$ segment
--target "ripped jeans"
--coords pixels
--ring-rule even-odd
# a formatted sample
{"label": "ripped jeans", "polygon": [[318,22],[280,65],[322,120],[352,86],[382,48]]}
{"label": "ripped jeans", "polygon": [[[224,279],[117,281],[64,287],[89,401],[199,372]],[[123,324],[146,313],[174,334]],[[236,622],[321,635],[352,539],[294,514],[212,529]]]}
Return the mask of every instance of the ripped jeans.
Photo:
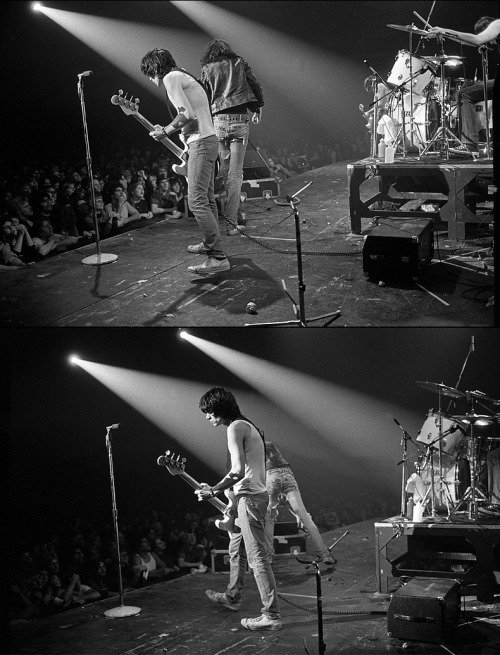
{"label": "ripped jeans", "polygon": [[215,114],[214,119],[214,126],[219,145],[220,172],[223,177],[227,195],[225,212],[226,228],[228,230],[236,228],[239,216],[241,220],[240,205],[241,189],[243,178],[243,164],[249,136],[249,120],[247,114]]}

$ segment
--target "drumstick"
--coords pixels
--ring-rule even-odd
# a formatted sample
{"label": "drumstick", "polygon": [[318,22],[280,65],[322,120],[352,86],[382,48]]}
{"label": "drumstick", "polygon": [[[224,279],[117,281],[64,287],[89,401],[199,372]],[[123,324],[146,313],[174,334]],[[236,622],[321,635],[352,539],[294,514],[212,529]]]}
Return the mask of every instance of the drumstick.
{"label": "drumstick", "polygon": [[416,16],[430,29],[433,27],[424,19],[415,11],[413,11],[413,14]]}

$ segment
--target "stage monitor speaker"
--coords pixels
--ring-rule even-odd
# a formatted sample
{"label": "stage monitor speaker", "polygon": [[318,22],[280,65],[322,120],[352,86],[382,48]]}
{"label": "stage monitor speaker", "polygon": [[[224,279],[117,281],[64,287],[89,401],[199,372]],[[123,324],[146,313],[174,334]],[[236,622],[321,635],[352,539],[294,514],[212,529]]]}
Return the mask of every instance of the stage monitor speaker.
{"label": "stage monitor speaker", "polygon": [[255,180],[269,178],[273,176],[268,166],[258,153],[250,141],[249,140],[245,154],[243,166],[243,180]]}
{"label": "stage monitor speaker", "polygon": [[363,249],[363,271],[367,276],[379,280],[398,279],[410,279],[419,275],[421,271],[431,260],[433,256],[433,219],[419,218],[400,219],[396,218],[384,218],[365,238]]}
{"label": "stage monitor speaker", "polygon": [[432,643],[442,643],[446,635],[457,624],[460,614],[460,585],[456,580],[450,579],[413,578],[391,596],[387,617],[387,632],[390,637],[413,641]]}

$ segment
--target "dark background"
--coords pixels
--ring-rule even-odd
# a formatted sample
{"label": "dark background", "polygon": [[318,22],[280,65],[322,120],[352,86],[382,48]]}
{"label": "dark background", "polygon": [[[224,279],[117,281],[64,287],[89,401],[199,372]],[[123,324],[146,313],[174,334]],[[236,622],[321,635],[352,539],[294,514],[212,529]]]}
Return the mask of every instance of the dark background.
{"label": "dark background", "polygon": [[[28,153],[42,161],[62,157],[80,160],[85,158],[81,106],[77,91],[77,74],[92,69],[95,75],[85,80],[85,94],[91,151],[94,157],[121,141],[132,147],[147,147],[148,138],[142,127],[123,115],[108,100],[121,88],[141,96],[142,113],[153,122],[165,122],[164,95],[150,83],[148,87],[138,67],[144,53],[131,38],[121,38],[123,21],[135,23],[155,35],[147,47],[171,47],[167,35],[162,43],[156,43],[158,29],[185,31],[192,36],[173,52],[178,64],[198,75],[202,46],[214,36],[197,26],[175,6],[165,2],[93,2],[48,2],[47,6],[76,12],[80,15],[107,17],[114,21],[102,40],[108,40],[119,60],[127,63],[126,71],[118,68],[47,17],[31,10],[31,2],[1,2],[0,52],[2,63],[2,147],[4,159],[22,162]],[[364,121],[357,109],[359,103],[369,104],[371,97],[363,88],[363,82],[370,72],[364,63],[365,59],[385,78],[391,70],[399,51],[409,48],[409,33],[387,28],[387,24],[422,26],[414,11],[426,19],[433,3],[428,1],[327,1],[298,2],[216,2],[208,3],[274,31],[276,44],[267,31],[246,43],[244,49],[227,34],[216,35],[229,40],[236,51],[248,60],[263,83],[266,103],[264,121],[251,132],[257,141],[291,142],[297,138],[323,142],[329,138],[354,140],[365,135]],[[471,32],[476,19],[483,15],[500,16],[499,2],[460,2],[444,0],[436,3],[430,23]],[[451,76],[482,77],[478,49],[446,41],[445,53],[465,56],[465,70],[446,71]],[[302,48],[284,53],[277,44],[280,36],[296,40]],[[419,54],[435,55],[436,41],[420,43]],[[496,52],[490,54],[491,71],[496,66]],[[308,66],[308,56],[304,48],[310,49],[312,70]],[[277,83],[285,77],[287,82],[284,91]],[[286,56],[286,71],[279,56]],[[414,36],[413,49],[419,40]]]}
{"label": "dark background", "polygon": [[[100,516],[112,511],[105,427],[119,421],[120,429],[112,433],[118,503],[121,513],[137,508],[167,507],[178,498],[198,509],[190,488],[156,465],[156,460],[167,448],[188,457],[188,472],[196,479],[213,483],[222,477],[225,449],[225,430],[213,430],[198,409],[199,396],[214,385],[225,385],[235,393],[243,412],[253,419],[289,458],[307,503],[323,497],[333,510],[370,493],[378,500],[385,498],[400,506],[401,433],[392,420],[395,416],[415,439],[429,410],[438,408],[438,395],[415,384],[423,380],[456,386],[474,335],[475,351],[470,354],[459,387],[462,391],[478,390],[499,399],[500,338],[494,329],[384,329],[358,328],[322,330],[268,329],[195,329],[192,334],[260,359],[251,367],[252,386],[179,337],[177,328],[145,329],[136,328],[70,329],[19,329],[11,333],[3,331],[5,357],[9,364],[10,507],[13,533],[36,531],[65,516]],[[179,403],[175,384],[162,400],[196,437],[194,443],[180,443],[168,424],[159,425],[120,398],[83,369],[68,364],[68,356],[77,352],[85,360],[164,376],[194,383]],[[319,413],[325,427],[321,440],[313,423],[297,414],[296,394],[279,409],[263,383],[261,362],[271,362],[283,367],[272,383],[285,391],[297,372],[305,376],[297,389],[304,409],[318,406],[318,389],[334,389]],[[218,451],[216,467],[208,467],[204,453]],[[466,401],[459,400],[450,413],[461,414],[467,411]],[[146,386],[138,384],[133,394],[149,393]],[[416,451],[410,443],[411,463]]]}

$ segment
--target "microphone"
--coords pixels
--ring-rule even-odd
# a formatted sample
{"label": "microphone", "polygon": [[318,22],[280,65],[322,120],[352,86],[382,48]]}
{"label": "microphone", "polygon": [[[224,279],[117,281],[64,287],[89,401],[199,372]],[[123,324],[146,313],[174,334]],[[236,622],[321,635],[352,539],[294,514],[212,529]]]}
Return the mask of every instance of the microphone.
{"label": "microphone", "polygon": [[84,77],[88,77],[92,75],[93,73],[93,71],[89,70],[90,71],[85,71],[82,73],[78,74],[78,76],[79,78]]}
{"label": "microphone", "polygon": [[118,429],[120,425],[119,423],[115,423],[110,426],[107,426],[106,429],[109,430],[114,430]]}
{"label": "microphone", "polygon": [[402,427],[398,420],[397,419],[393,417],[393,420],[396,424],[397,425],[400,427]]}
{"label": "microphone", "polygon": [[366,59],[362,61],[364,62],[363,63],[371,70],[373,74],[375,74],[378,79],[379,76],[377,72],[376,72]]}
{"label": "microphone", "polygon": [[474,336],[471,336],[470,351],[472,352],[476,351],[475,350]]}

